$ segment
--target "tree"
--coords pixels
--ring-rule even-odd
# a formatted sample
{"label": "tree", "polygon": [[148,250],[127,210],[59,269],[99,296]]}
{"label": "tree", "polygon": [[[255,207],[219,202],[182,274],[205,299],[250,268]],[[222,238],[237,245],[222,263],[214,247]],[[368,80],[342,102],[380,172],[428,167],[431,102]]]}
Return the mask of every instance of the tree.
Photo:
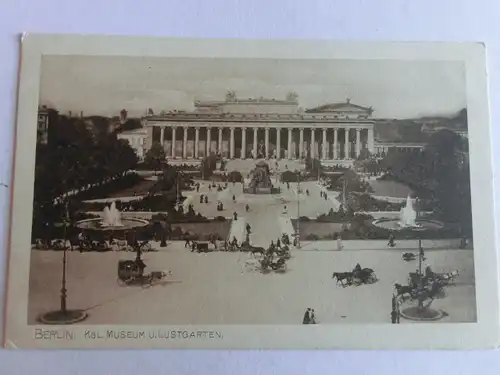
{"label": "tree", "polygon": [[144,164],[154,169],[155,173],[159,169],[161,169],[162,164],[165,163],[166,155],[165,151],[162,145],[158,142],[154,142],[151,148],[146,153],[144,159]]}
{"label": "tree", "polygon": [[318,159],[307,156],[305,162],[305,166],[307,171],[314,176],[318,178],[321,174],[322,170],[321,162]]}
{"label": "tree", "polygon": [[213,173],[216,169],[217,158],[215,154],[214,153],[210,153],[210,155],[209,155],[202,160],[200,168],[201,168],[202,174],[203,179],[209,179],[213,174]]}

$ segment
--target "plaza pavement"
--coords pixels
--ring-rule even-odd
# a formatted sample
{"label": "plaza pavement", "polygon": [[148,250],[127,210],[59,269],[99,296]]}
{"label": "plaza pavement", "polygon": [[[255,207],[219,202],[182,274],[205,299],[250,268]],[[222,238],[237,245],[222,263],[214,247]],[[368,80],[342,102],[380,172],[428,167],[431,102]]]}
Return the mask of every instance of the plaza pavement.
{"label": "plaza pavement", "polygon": [[[394,283],[407,284],[408,272],[415,272],[416,262],[404,262],[401,257],[403,251],[417,252],[417,241],[396,241],[396,248],[388,248],[386,241],[344,241],[344,250],[335,252],[336,243],[332,241],[302,242],[300,250],[294,249],[285,273],[262,274],[256,270],[259,261],[250,254],[219,252],[203,254],[191,253],[182,242],[170,242],[167,247],[155,252],[145,253],[143,257],[149,270],[171,270],[173,274],[167,282],[145,289],[133,286],[119,287],[117,281],[117,264],[120,259],[133,259],[135,254],[124,252],[92,253],[68,252],[67,282],[69,307],[86,309],[90,316],[83,324],[300,324],[306,307],[314,308],[320,323],[390,323],[391,297]],[[192,202],[196,211],[210,217],[221,215],[229,217],[236,211],[242,223],[248,222],[252,226],[251,242],[256,246],[266,247],[290,227],[286,218],[301,216],[314,217],[334,207],[331,200],[326,201],[319,196],[320,189],[315,182],[304,182],[302,187],[310,190],[310,196],[299,194],[282,184],[282,195],[244,195],[241,184],[230,184],[226,192],[208,191],[208,182],[204,182],[199,193],[193,193]],[[461,271],[456,284],[446,288],[446,297],[433,302],[433,307],[443,309],[449,315],[440,322],[471,322],[476,320],[473,257],[473,250],[457,250],[457,242],[444,241],[423,241],[428,264],[436,272]],[[36,323],[36,315],[58,307],[62,252],[32,250],[28,323]],[[380,281],[370,285],[343,288],[330,278],[333,272],[351,271],[357,264],[374,269]],[[226,209],[221,213],[216,210],[217,199],[223,200]],[[200,193],[209,195],[209,204],[199,203]],[[247,203],[251,211],[244,211]],[[153,247],[158,248],[159,244],[154,242]]]}
{"label": "plaza pavement", "polygon": [[[390,323],[391,298],[394,283],[406,284],[408,273],[416,270],[416,262],[404,262],[399,251],[388,250],[326,251],[293,251],[285,273],[262,274],[256,270],[257,260],[250,254],[219,252],[204,254],[191,253],[181,242],[171,243],[162,251],[143,254],[149,270],[171,270],[173,274],[166,282],[144,289],[137,286],[120,287],[117,282],[117,264],[119,259],[134,259],[134,253],[109,252],[105,253],[89,253],[69,252],[68,257],[67,286],[69,307],[86,309],[90,317],[82,324],[296,324],[300,324],[306,307],[314,307],[319,323]],[[427,262],[435,272],[450,272],[457,269],[461,272],[454,286],[446,287],[446,297],[433,302],[433,307],[442,309],[449,315],[439,322],[471,322],[476,320],[474,281],[473,252],[469,250],[444,249],[426,252]],[[29,304],[29,323],[34,325],[38,314],[58,308],[62,252],[32,250]],[[380,281],[373,284],[343,288],[331,279],[333,272],[351,271],[358,262],[364,267],[373,268]]]}

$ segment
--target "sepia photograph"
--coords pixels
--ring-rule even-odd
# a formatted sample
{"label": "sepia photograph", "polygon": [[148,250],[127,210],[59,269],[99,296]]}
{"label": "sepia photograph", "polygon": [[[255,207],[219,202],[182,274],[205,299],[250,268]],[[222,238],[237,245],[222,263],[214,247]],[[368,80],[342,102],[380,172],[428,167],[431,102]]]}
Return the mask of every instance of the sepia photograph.
{"label": "sepia photograph", "polygon": [[[117,54],[46,54],[40,55],[36,119],[29,129],[33,156],[29,194],[21,198],[31,210],[20,235],[30,248],[11,248],[11,252],[23,253],[27,260],[26,321],[18,323],[37,328],[34,338],[74,339],[65,331],[53,331],[53,327],[146,326],[220,327],[211,331],[190,331],[189,336],[223,338],[223,326],[287,327],[360,325],[434,327],[478,322],[477,274],[483,271],[476,265],[478,217],[473,215],[473,195],[471,189],[470,99],[466,61],[457,59],[423,58],[336,58],[248,56],[125,56]],[[107,340],[140,338],[140,334],[121,329],[102,331]],[[155,331],[142,338],[166,339],[185,334],[174,330]],[[85,338],[99,338],[100,331],[85,331]],[[489,159],[475,162],[489,170]],[[496,278],[491,300],[496,305]]]}

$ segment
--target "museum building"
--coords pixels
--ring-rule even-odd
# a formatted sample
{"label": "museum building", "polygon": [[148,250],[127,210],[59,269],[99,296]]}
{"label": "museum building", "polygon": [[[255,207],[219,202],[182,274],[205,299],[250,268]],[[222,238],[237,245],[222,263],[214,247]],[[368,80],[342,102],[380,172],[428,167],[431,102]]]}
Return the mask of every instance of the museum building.
{"label": "museum building", "polygon": [[260,98],[237,99],[235,92],[228,92],[224,101],[195,101],[193,111],[172,111],[155,114],[151,111],[141,120],[148,133],[145,139],[145,148],[149,149],[154,142],[158,142],[164,147],[167,158],[188,159],[200,159],[213,152],[229,159],[268,158],[275,157],[279,159],[301,159],[306,156],[329,162],[352,160],[358,157],[365,150],[371,153],[375,153],[373,111],[371,107],[365,107],[351,103],[349,99],[342,103],[328,104],[305,110],[299,107],[298,96],[290,92],[284,100]]}

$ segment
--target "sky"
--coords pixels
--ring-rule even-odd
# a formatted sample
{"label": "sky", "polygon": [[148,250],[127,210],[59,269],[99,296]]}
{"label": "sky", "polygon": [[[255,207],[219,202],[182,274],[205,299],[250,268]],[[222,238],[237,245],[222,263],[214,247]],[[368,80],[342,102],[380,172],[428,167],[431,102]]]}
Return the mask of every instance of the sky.
{"label": "sky", "polygon": [[55,108],[62,113],[83,111],[85,115],[117,116],[121,109],[126,109],[131,117],[143,116],[149,107],[157,113],[163,110],[192,110],[194,100],[224,100],[227,90],[234,90],[239,98],[259,97],[283,99],[292,90],[298,94],[299,106],[306,109],[329,103],[345,102],[348,97],[351,103],[374,108],[373,116],[377,118],[411,118],[424,116],[451,115],[466,107],[465,68],[460,62],[443,61],[361,60],[322,60],[250,59],[126,57],[56,56],[44,56],[42,62],[40,104]]}

